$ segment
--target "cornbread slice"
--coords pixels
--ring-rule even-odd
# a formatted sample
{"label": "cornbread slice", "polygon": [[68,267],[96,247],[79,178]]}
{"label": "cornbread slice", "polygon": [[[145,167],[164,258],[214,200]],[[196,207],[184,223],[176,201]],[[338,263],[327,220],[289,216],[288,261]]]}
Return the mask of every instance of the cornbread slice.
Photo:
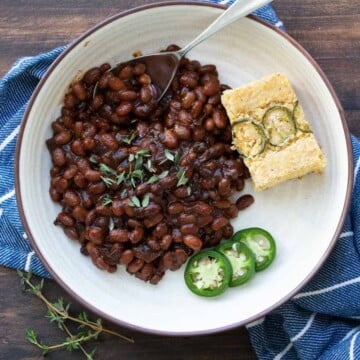
{"label": "cornbread slice", "polygon": [[291,179],[302,177],[310,172],[322,173],[326,165],[326,159],[315,138],[310,126],[298,101],[295,93],[288,79],[280,73],[276,73],[236,89],[224,91],[221,100],[232,125],[233,133],[233,144],[244,157],[244,161],[250,172],[254,185],[255,190],[261,191]]}

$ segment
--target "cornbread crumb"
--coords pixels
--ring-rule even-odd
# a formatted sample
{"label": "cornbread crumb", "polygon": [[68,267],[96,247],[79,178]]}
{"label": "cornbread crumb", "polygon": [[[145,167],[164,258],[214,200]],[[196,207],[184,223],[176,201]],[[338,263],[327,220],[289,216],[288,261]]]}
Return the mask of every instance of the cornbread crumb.
{"label": "cornbread crumb", "polygon": [[[243,139],[238,124],[245,121],[265,129],[263,133],[267,138],[265,147],[259,153],[249,152],[256,155],[245,157],[244,161],[249,170],[256,191],[261,191],[294,178],[302,177],[310,173],[322,173],[326,165],[326,159],[316,140],[314,135],[289,81],[285,76],[278,72],[267,77],[236,89],[224,91],[221,100],[233,127],[233,143],[240,153],[240,143]],[[281,142],[275,145],[269,140],[273,127],[266,127],[264,123],[264,115],[273,108],[279,108],[292,116],[289,121],[294,121],[294,131]],[[280,118],[277,124],[281,127],[284,120]],[[255,138],[249,146],[256,143]]]}

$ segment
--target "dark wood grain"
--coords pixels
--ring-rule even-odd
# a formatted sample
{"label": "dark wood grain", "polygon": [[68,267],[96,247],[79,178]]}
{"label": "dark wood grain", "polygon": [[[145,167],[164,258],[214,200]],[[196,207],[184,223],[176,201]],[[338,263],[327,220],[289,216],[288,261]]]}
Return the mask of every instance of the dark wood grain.
{"label": "dark wood grain", "polygon": [[[288,32],[315,58],[330,80],[344,108],[349,128],[356,135],[360,137],[360,0],[276,0],[274,5],[285,24]],[[65,0],[61,1],[47,0],[0,0],[0,77],[4,75],[18,57],[34,55],[67,43],[100,21],[122,10],[152,2],[148,0],[83,0],[77,1]],[[117,328],[122,332],[135,338],[135,344],[131,344],[109,337],[104,337],[96,344],[99,359],[164,359],[212,360],[223,359],[255,359],[246,330],[242,328],[214,335],[188,338],[180,337],[160,337]],[[40,352],[25,340],[25,328],[35,328],[44,341],[51,343],[61,340],[62,333],[44,318],[45,309],[42,303],[32,295],[21,292],[16,271],[0,267],[0,360],[41,359]],[[46,294],[53,299],[61,296],[69,298],[56,283],[47,280],[45,288]],[[79,359],[83,358],[81,353],[68,354],[64,352],[52,353],[49,359]],[[74,303],[74,309],[81,310],[78,304]]]}

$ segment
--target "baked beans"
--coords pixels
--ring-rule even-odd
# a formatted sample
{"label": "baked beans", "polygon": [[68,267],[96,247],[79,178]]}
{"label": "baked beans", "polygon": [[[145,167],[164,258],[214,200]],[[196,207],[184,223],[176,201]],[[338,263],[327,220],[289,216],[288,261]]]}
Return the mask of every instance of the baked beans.
{"label": "baked beans", "polygon": [[[82,254],[89,256],[99,269],[114,272],[121,263],[129,273],[153,284],[158,283],[166,271],[179,269],[192,253],[217,244],[221,239],[232,237],[233,229],[230,220],[254,201],[251,195],[242,195],[234,203],[229,199],[237,191],[242,191],[248,172],[241,158],[232,148],[231,128],[225,111],[220,102],[220,93],[228,87],[220,83],[216,67],[212,64],[202,65],[197,61],[184,58],[169,90],[160,103],[155,102],[157,91],[144,64],[128,65],[119,65],[115,71],[109,72],[110,64],[105,64],[88,70],[81,79],[73,83],[64,98],[61,114],[52,124],[53,135],[47,142],[53,165],[51,172],[50,197],[62,207],[54,223],[61,226],[68,237],[80,242]],[[171,45],[166,51],[177,50],[176,45]],[[97,83],[98,87],[95,97],[93,93]]]}

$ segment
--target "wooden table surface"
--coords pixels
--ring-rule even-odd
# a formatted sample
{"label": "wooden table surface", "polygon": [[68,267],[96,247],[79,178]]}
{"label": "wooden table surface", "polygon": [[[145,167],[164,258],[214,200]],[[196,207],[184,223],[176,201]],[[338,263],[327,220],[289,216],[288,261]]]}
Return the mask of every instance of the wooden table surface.
{"label": "wooden table surface", "polygon": [[[344,108],[350,131],[360,137],[360,0],[274,0],[274,6],[286,26],[288,33],[300,43],[318,62],[330,80]],[[152,2],[152,0],[80,0],[76,1],[66,0],[59,1],[49,0],[0,0],[0,78],[4,75],[18,57],[37,54],[67,43],[103,19],[128,8]],[[238,328],[224,333],[198,337],[167,337],[155,336],[122,329],[117,329],[135,338],[135,344],[131,344],[109,337],[104,337],[96,345],[99,359],[185,359],[190,360],[221,359],[256,359],[245,328]],[[0,267],[0,360],[40,359],[42,354],[25,340],[25,328],[35,328],[43,340],[48,343],[59,341],[64,335],[44,318],[44,305],[32,295],[21,292],[16,271]],[[61,296],[70,299],[57,284],[46,280],[45,293],[53,299]],[[79,351],[70,355],[63,351],[50,354],[48,359],[80,359],[84,356]],[[74,308],[78,310],[82,308],[75,303]]]}

